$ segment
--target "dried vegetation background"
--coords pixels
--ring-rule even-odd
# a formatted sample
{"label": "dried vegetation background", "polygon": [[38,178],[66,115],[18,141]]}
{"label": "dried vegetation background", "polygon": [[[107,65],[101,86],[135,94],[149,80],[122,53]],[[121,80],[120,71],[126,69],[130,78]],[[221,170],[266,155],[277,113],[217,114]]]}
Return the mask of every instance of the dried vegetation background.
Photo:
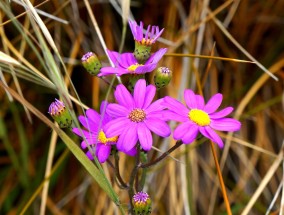
{"label": "dried vegetation background", "polygon": [[[206,99],[218,92],[224,95],[223,105],[236,107],[233,116],[242,122],[242,130],[234,134],[220,134],[226,141],[223,151],[216,147],[233,214],[274,214],[283,213],[283,151],[284,125],[283,105],[284,51],[284,1],[246,0],[224,1],[147,0],[130,2],[130,17],[147,24],[156,25],[165,30],[160,41],[155,44],[154,50],[163,47],[169,47],[168,54],[160,63],[172,69],[174,77],[170,85],[159,92],[160,96],[168,94],[181,99],[184,88],[202,89]],[[1,82],[0,97],[0,214],[17,214],[26,209],[25,214],[40,214],[41,207],[46,208],[45,214],[65,215],[70,214],[120,214],[117,207],[86,171],[51,128],[12,97],[9,91],[5,91],[3,85],[7,85],[46,116],[49,104],[57,97],[58,90],[55,86],[67,86],[70,94],[76,98],[75,88],[83,104],[96,110],[108,91],[108,85],[96,77],[91,77],[80,64],[80,57],[88,51],[96,52],[101,58],[105,66],[108,62],[87,8],[88,2],[97,22],[108,49],[118,50],[121,44],[123,31],[121,1],[85,1],[65,0],[29,1],[38,8],[37,12],[46,26],[66,68],[62,66],[55,50],[47,39],[47,47],[42,47],[36,32],[41,31],[29,14],[29,9],[22,6],[28,1],[11,1],[1,0],[0,5],[0,52],[12,57],[30,72],[15,64],[7,64],[1,55],[0,66]],[[153,199],[153,214],[206,214],[211,215],[226,214],[215,166],[208,142],[204,140],[188,146],[183,146],[164,162],[149,170],[145,189]],[[40,59],[46,60],[47,49],[52,55],[53,61],[64,78],[58,84],[49,78],[45,79],[41,76],[50,77],[49,73],[53,67]],[[121,191],[114,183],[112,170],[105,163],[103,167],[112,182],[121,202],[125,207],[129,199],[126,191]],[[128,178],[133,164],[132,159],[121,156],[121,169],[123,177]],[[50,182],[47,195],[41,192],[46,169],[50,165],[56,167],[49,178]],[[163,140],[155,138],[155,146],[164,152],[174,144],[174,140]],[[132,51],[134,44],[129,27],[127,27],[123,51]],[[77,115],[82,114],[82,109],[74,102],[74,110]],[[51,164],[48,157],[52,149],[54,145],[54,157]],[[264,71],[264,67],[276,76],[272,77]],[[79,145],[80,140],[66,131]],[[154,151],[149,154],[154,158],[160,152]],[[12,20],[18,20],[18,28]],[[67,76],[71,77],[73,86]],[[250,61],[241,62],[236,59]]]}

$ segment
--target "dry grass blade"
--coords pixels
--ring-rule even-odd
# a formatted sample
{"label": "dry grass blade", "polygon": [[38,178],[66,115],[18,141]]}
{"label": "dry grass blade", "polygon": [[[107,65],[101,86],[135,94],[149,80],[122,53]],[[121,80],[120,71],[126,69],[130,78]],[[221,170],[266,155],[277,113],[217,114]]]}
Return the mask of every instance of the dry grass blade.
{"label": "dry grass blade", "polygon": [[29,12],[31,12],[34,18],[38,24],[44,35],[49,44],[55,52],[56,53],[58,54],[59,53],[57,48],[49,31],[46,26],[42,20],[39,16],[34,7],[29,0],[21,0],[27,4],[23,6],[26,7]]}
{"label": "dry grass blade", "polygon": [[169,53],[165,54],[165,56],[174,57],[189,57],[194,58],[207,59],[218,60],[234,62],[239,63],[250,63],[254,64],[255,63],[254,61],[250,61],[238,59],[229,58],[214,56],[199,55],[193,54],[189,54],[185,53],[187,54],[177,53]]}
{"label": "dry grass blade", "polygon": [[252,61],[255,62],[255,63],[257,66],[271,77],[277,81],[278,79],[275,75],[271,74],[273,73],[267,69],[260,63],[250,54],[239,44],[228,31],[222,24],[221,22],[214,17],[212,18],[214,22],[228,39],[242,52]]}
{"label": "dry grass blade", "polygon": [[7,64],[11,64],[20,66],[20,62],[19,62],[13,58],[11,56],[7,55],[1,51],[0,52],[0,62],[6,63]]}
{"label": "dry grass blade", "polygon": [[[1,27],[13,21],[12,20],[12,19],[10,19],[2,23],[0,23],[0,27]],[[21,13],[21,14],[14,17],[13,19],[18,19],[19,18],[23,16],[27,13],[27,11],[23,13]],[[51,0],[46,0],[44,1],[39,4],[35,6],[35,8],[39,7],[44,4],[48,2],[49,1]]]}
{"label": "dry grass blade", "polygon": [[127,23],[128,17],[129,17],[130,7],[130,0],[122,0],[121,3],[122,13],[123,23]]}
{"label": "dry grass blade", "polygon": [[[55,150],[57,141],[57,137],[58,137],[56,132],[54,131],[53,130],[51,137],[50,144],[48,152],[48,156],[46,168],[45,173],[45,178],[49,178],[48,177],[51,173],[52,165],[54,157]],[[45,182],[42,193],[42,198],[40,210],[40,215],[44,215],[45,214],[46,204],[47,198],[48,196],[49,180]]]}
{"label": "dry grass blade", "polygon": [[275,173],[279,166],[283,160],[283,148],[282,148],[279,153],[277,157],[273,163],[265,176],[261,182],[248,203],[241,214],[242,215],[248,215],[251,209],[255,203],[257,199],[266,187],[268,183],[272,177]]}

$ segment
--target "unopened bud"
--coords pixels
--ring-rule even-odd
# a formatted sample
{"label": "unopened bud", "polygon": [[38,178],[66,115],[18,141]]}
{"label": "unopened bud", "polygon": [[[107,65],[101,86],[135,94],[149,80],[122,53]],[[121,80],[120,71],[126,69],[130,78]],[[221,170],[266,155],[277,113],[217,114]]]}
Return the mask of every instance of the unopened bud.
{"label": "unopened bud", "polygon": [[154,81],[155,85],[158,89],[162,88],[166,86],[170,83],[172,76],[172,72],[169,68],[165,67],[161,67],[157,68],[154,72]]}
{"label": "unopened bud", "polygon": [[102,68],[102,65],[100,61],[96,55],[97,54],[91,53],[93,52],[89,52],[84,55],[83,56],[81,60],[84,67],[91,75],[95,75],[95,76],[99,73],[101,68]]}
{"label": "unopened bud", "polygon": [[48,112],[57,123],[59,124],[60,128],[62,128],[71,127],[72,123],[72,119],[70,114],[68,110],[65,106],[64,103],[57,99],[55,99],[55,102],[52,102],[49,108],[49,110]]}
{"label": "unopened bud", "polygon": [[136,193],[132,198],[132,202],[134,209],[134,211],[135,215],[150,215],[151,213],[151,206],[152,202],[149,196],[146,192],[141,191],[141,192]]}

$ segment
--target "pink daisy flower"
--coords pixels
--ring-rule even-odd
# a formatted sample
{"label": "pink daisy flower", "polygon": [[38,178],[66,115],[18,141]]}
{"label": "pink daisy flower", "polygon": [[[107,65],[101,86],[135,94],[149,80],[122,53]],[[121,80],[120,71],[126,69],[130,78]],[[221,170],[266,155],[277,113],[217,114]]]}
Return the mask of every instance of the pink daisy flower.
{"label": "pink daisy flower", "polygon": [[[93,154],[95,154],[99,161],[99,162],[104,163],[108,158],[111,152],[112,145],[116,144],[118,137],[114,136],[107,138],[104,131],[105,124],[111,121],[113,119],[105,112],[103,117],[93,109],[88,109],[86,112],[86,116],[79,116],[78,118],[80,122],[87,130],[83,130],[79,128],[73,128],[72,130],[75,134],[84,138],[81,144],[82,149],[86,149],[89,144],[92,151],[88,151],[86,154],[90,160],[93,160]],[[105,109],[106,102],[102,102],[100,107],[100,111],[102,114],[104,107]],[[136,151],[137,150],[133,149],[129,151],[129,155],[135,155]]]}
{"label": "pink daisy flower", "polygon": [[103,76],[112,75],[114,74],[120,76],[126,74],[144,74],[150,72],[151,72],[156,68],[159,61],[167,51],[167,48],[162,48],[155,53],[151,55],[151,57],[144,63],[146,64],[139,64],[137,60],[134,56],[133,53],[125,53],[121,54],[117,52],[108,50],[108,53],[112,62],[113,62],[116,67],[115,68],[111,67],[102,67],[98,76]]}
{"label": "pink daisy flower", "polygon": [[163,99],[157,100],[151,104],[156,92],[156,87],[152,85],[146,86],[146,82],[143,78],[137,81],[134,90],[133,97],[129,92],[124,85],[121,84],[117,86],[114,95],[118,103],[119,104],[109,104],[106,111],[109,115],[115,119],[106,124],[104,128],[107,137],[119,136],[117,143],[117,149],[124,152],[127,152],[133,148],[139,140],[141,146],[145,151],[149,151],[151,149],[153,142],[151,131],[160,136],[165,137],[169,136],[171,132],[170,128],[163,119],[164,108],[161,104]]}
{"label": "pink daisy flower", "polygon": [[224,145],[222,140],[214,130],[223,131],[235,131],[239,130],[241,126],[240,122],[234,119],[224,117],[228,115],[233,111],[232,107],[225,108],[220,111],[216,112],[221,104],[223,96],[220,93],[213,95],[206,105],[202,96],[194,94],[193,90],[184,90],[184,99],[186,103],[187,107],[178,101],[168,96],[164,98],[164,104],[169,110],[167,114],[167,118],[177,121],[182,122],[174,131],[173,136],[175,140],[182,140],[186,144],[192,143],[197,136],[199,132],[204,136],[210,139],[217,144],[221,149]]}
{"label": "pink daisy flower", "polygon": [[129,21],[129,25],[133,35],[135,41],[143,45],[147,45],[149,46],[156,42],[156,40],[160,37],[164,30],[164,29],[161,30],[160,31],[158,26],[152,26],[151,28],[151,25],[148,26],[145,35],[143,32],[143,22],[140,22],[140,25],[137,25],[136,21]]}

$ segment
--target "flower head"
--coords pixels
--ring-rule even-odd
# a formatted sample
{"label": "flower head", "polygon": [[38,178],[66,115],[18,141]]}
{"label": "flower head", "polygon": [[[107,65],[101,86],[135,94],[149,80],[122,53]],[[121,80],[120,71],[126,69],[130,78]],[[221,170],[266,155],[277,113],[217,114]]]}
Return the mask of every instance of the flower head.
{"label": "flower head", "polygon": [[169,127],[163,119],[164,107],[161,105],[163,98],[151,103],[155,95],[156,89],[153,85],[146,86],[146,81],[142,79],[138,80],[134,88],[133,97],[129,92],[124,85],[121,84],[117,86],[114,95],[118,103],[119,104],[109,104],[107,108],[106,112],[115,119],[106,124],[104,128],[107,137],[112,136],[119,136],[116,147],[121,151],[127,152],[135,146],[138,140],[139,140],[141,146],[145,151],[149,151],[151,149],[153,141],[151,131],[162,137],[166,137],[170,135],[171,131]]}
{"label": "flower head", "polygon": [[182,122],[175,130],[173,135],[174,139],[179,140],[181,139],[185,144],[191,143],[197,136],[199,132],[204,136],[210,139],[217,144],[221,149],[224,145],[222,140],[214,130],[223,131],[235,131],[239,130],[241,126],[240,122],[234,119],[224,117],[228,115],[233,111],[233,107],[227,107],[220,111],[216,112],[221,104],[222,100],[222,94],[218,93],[211,97],[211,99],[205,105],[203,96],[194,94],[193,90],[184,90],[184,97],[187,107],[178,101],[170,97],[165,97],[163,105],[164,105],[170,110],[167,114],[168,118],[171,119]]}
{"label": "flower head", "polygon": [[151,45],[156,42],[156,40],[160,37],[164,30],[164,29],[161,30],[160,31],[158,26],[152,26],[150,25],[148,26],[145,34],[143,32],[143,22],[140,22],[140,25],[137,25],[136,21],[129,21],[129,25],[133,35],[135,41],[143,45]]}
{"label": "flower head", "polygon": [[[107,138],[104,132],[104,128],[105,124],[111,121],[111,117],[106,113],[103,115],[101,115],[91,108],[86,111],[86,116],[79,116],[79,122],[88,130],[84,130],[77,128],[73,128],[73,132],[79,136],[83,137],[84,139],[81,144],[81,148],[85,149],[89,146],[95,154],[101,163],[105,162],[108,158],[110,154],[112,145],[116,144],[118,137],[114,136]],[[102,113],[107,105],[106,101],[101,103],[100,112]],[[89,151],[85,154],[92,160],[93,159],[93,155],[91,151]]]}
{"label": "flower head", "polygon": [[66,108],[63,102],[57,99],[55,99],[55,101],[51,103],[50,107],[49,105],[49,110],[48,112],[52,117],[59,125],[62,128],[70,127],[72,124],[72,120],[71,116],[69,112]]}
{"label": "flower head", "polygon": [[100,71],[99,75],[97,76],[103,76],[115,74],[119,76],[126,74],[144,74],[153,71],[157,66],[157,64],[162,57],[166,52],[168,50],[165,48],[163,48],[151,55],[151,57],[143,64],[139,64],[135,57],[134,57],[133,53],[127,53],[119,54],[118,52],[112,51],[108,51],[108,53],[111,59],[115,66],[115,68],[111,67],[103,67]]}
{"label": "flower head", "polygon": [[151,213],[151,200],[149,196],[146,192],[141,191],[141,192],[136,193],[132,198],[132,203],[134,207],[134,213],[138,215],[138,214],[147,215]]}

